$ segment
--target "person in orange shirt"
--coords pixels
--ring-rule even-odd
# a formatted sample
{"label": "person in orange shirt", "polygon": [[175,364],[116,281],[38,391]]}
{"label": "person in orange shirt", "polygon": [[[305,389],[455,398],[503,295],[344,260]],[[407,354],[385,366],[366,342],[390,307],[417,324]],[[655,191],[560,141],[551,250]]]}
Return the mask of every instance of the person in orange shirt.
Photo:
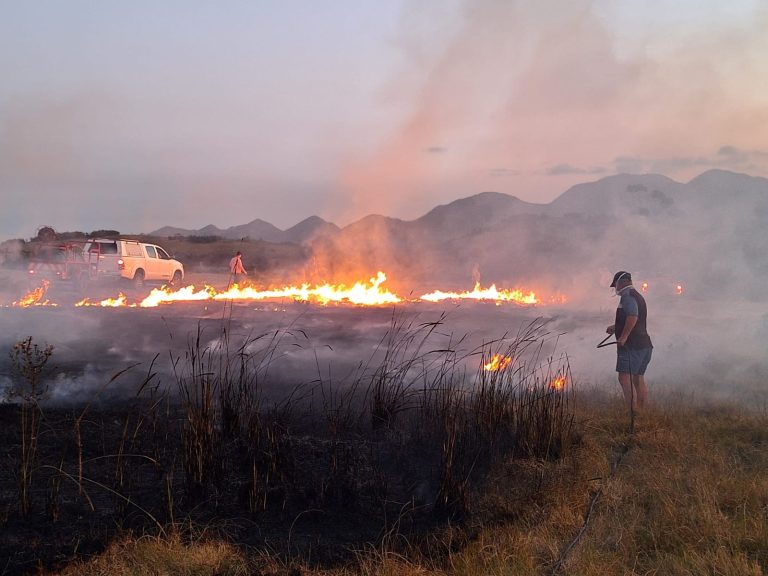
{"label": "person in orange shirt", "polygon": [[247,272],[242,262],[242,253],[238,250],[236,254],[230,261],[229,266],[231,275],[231,279],[232,283],[237,284],[242,281],[247,274]]}

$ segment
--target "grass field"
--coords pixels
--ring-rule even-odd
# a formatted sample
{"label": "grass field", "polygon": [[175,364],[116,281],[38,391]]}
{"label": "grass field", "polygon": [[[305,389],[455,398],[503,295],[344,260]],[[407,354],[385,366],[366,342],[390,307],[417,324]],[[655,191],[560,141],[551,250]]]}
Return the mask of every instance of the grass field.
{"label": "grass field", "polygon": [[[447,528],[436,534],[430,548],[411,549],[380,543],[377,547],[359,551],[354,560],[338,567],[318,569],[302,557],[279,557],[266,550],[241,549],[221,537],[208,537],[201,526],[186,536],[124,538],[90,561],[70,566],[63,574],[404,574],[522,575],[537,574],[620,575],[760,575],[768,569],[768,430],[765,418],[734,407],[702,408],[679,406],[656,406],[638,417],[635,435],[628,434],[626,415],[612,402],[595,403],[579,398],[578,427],[582,434],[579,448],[561,462],[530,461],[521,472],[519,464],[508,463],[497,471],[485,504],[495,507],[499,516],[490,524],[474,526],[470,531]],[[520,477],[536,484],[536,496],[523,505],[517,499]]]}
{"label": "grass field", "polygon": [[[514,364],[496,374],[478,373],[471,386],[456,373],[451,353],[435,361],[435,350],[424,351],[425,336],[438,325],[400,324],[393,318],[382,362],[341,388],[319,382],[320,405],[292,398],[272,407],[258,392],[267,360],[279,350],[272,340],[259,350],[251,341],[237,348],[205,349],[193,341],[185,357],[177,359],[178,406],[172,409],[169,398],[152,392],[148,401],[108,408],[87,405],[72,411],[43,411],[37,401],[43,396],[42,377],[53,352],[26,339],[10,352],[17,371],[16,404],[3,407],[3,441],[11,449],[2,482],[14,477],[20,492],[3,483],[2,548],[10,556],[4,573],[121,574],[399,574],[758,575],[768,568],[768,431],[766,414],[741,405],[694,405],[667,399],[636,415],[634,426],[617,396],[604,390],[573,389],[564,394],[548,388],[554,374]],[[518,359],[542,334],[534,324],[504,351]],[[557,374],[569,375],[567,365],[557,367]],[[409,379],[416,368],[418,387]]]}

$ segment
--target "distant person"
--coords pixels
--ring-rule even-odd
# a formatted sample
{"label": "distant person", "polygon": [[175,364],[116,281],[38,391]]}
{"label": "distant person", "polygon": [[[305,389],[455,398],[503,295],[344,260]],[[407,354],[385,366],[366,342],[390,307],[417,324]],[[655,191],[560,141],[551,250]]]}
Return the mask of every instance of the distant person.
{"label": "distant person", "polygon": [[231,276],[231,281],[235,284],[239,284],[245,277],[247,273],[242,262],[242,253],[239,251],[237,251],[235,256],[231,259],[229,265]]}
{"label": "distant person", "polygon": [[620,271],[614,275],[611,285],[620,299],[615,318],[615,323],[607,328],[605,332],[616,335],[617,349],[617,359],[616,370],[627,406],[633,409],[643,409],[647,402],[647,390],[644,378],[645,371],[651,359],[653,346],[646,327],[647,311],[646,303],[642,295],[633,288],[630,272]]}

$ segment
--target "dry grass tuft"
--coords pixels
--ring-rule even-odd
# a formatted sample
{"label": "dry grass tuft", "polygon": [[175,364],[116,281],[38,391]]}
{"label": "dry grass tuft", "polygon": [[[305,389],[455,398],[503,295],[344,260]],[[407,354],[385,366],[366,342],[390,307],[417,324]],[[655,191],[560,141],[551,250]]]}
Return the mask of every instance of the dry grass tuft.
{"label": "dry grass tuft", "polygon": [[148,537],[124,539],[109,546],[107,550],[96,558],[88,562],[77,562],[59,573],[63,576],[133,576],[184,575],[195,576],[199,575],[242,576],[253,574],[253,566],[243,554],[230,544],[220,541],[185,541],[178,535],[173,535],[166,538]]}

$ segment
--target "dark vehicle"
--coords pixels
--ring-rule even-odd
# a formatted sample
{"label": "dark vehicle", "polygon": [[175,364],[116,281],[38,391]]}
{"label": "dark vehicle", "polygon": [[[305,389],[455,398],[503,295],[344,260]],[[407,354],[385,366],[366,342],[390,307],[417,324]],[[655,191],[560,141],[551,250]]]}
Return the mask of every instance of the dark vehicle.
{"label": "dark vehicle", "polygon": [[69,281],[78,290],[85,290],[92,280],[98,277],[99,256],[98,247],[86,250],[86,240],[69,240],[65,241],[48,241],[32,243],[28,267],[28,275],[33,284],[43,280],[54,281]]}

